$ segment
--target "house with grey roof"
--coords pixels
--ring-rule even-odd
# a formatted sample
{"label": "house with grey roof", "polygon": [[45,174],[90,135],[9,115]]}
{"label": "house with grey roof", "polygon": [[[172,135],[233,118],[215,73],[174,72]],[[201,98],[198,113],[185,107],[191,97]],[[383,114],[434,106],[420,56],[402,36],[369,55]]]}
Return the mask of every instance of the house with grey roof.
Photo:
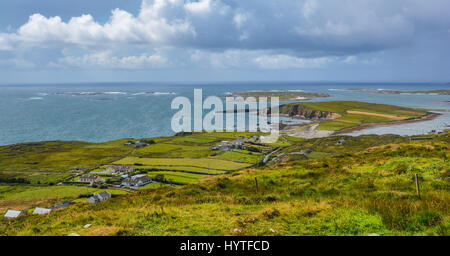
{"label": "house with grey roof", "polygon": [[97,193],[96,193],[91,197],[88,200],[89,203],[95,203],[105,201],[111,198],[111,194],[107,191],[103,191],[105,192]]}
{"label": "house with grey roof", "polygon": [[68,201],[61,203],[56,205],[52,207],[51,206],[51,210],[61,209],[67,207],[72,203],[70,202],[66,202]]}
{"label": "house with grey roof", "polygon": [[102,178],[100,176],[96,175],[89,175],[85,174],[87,175],[81,175],[78,181],[80,182],[84,182],[92,184],[98,182],[102,181]]}
{"label": "house with grey roof", "polygon": [[344,139],[340,139],[339,141],[338,139],[337,145],[345,145],[346,144],[346,140]]}
{"label": "house with grey roof", "polygon": [[138,174],[140,175],[135,175],[129,178],[124,179],[122,183],[122,185],[130,187],[138,187],[146,185],[152,182],[151,178],[144,174]]}
{"label": "house with grey roof", "polygon": [[26,215],[27,213],[27,211],[8,210],[4,216],[5,219],[9,219],[16,218],[20,216]]}
{"label": "house with grey roof", "polygon": [[41,215],[50,213],[52,210],[53,209],[41,208],[37,207],[33,212],[33,214],[39,214]]}
{"label": "house with grey roof", "polygon": [[116,173],[125,174],[129,172],[132,172],[134,169],[132,165],[111,165],[106,168],[106,172],[111,173]]}
{"label": "house with grey roof", "polygon": [[85,171],[89,168],[85,167],[75,167],[71,170],[74,172],[78,172],[77,173]]}

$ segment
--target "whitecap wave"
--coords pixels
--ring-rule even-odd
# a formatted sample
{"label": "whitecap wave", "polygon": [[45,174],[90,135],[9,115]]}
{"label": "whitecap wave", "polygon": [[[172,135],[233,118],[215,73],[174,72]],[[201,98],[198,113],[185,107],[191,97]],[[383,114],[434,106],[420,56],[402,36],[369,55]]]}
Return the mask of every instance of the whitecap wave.
{"label": "whitecap wave", "polygon": [[152,95],[174,95],[177,93],[173,92],[147,92],[147,94]]}
{"label": "whitecap wave", "polygon": [[345,89],[339,89],[331,88],[327,90],[332,91],[349,91],[351,90]]}
{"label": "whitecap wave", "polygon": [[104,94],[111,95],[125,95],[128,93],[122,92],[104,92]]}
{"label": "whitecap wave", "polygon": [[55,94],[59,95],[63,95],[80,96],[89,96],[106,95],[125,95],[128,93],[122,92],[62,92],[58,93]]}

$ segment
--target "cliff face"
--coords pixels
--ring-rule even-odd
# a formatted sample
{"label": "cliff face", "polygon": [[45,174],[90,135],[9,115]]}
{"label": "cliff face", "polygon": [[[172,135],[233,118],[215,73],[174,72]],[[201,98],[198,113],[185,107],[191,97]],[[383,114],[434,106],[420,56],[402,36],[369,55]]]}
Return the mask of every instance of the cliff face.
{"label": "cliff face", "polygon": [[[288,105],[284,105],[280,106],[279,113],[282,115],[287,115],[291,117],[295,117],[294,116],[307,119],[334,119],[340,117],[340,115],[336,113],[326,111],[322,111],[316,110],[306,106],[299,104],[286,104]],[[270,110],[269,108],[269,112],[270,114]]]}

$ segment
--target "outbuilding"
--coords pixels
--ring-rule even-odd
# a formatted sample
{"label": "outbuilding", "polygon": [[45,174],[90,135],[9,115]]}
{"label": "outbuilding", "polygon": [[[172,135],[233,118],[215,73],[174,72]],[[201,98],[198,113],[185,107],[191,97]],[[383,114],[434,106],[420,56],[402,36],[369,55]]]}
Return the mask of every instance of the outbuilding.
{"label": "outbuilding", "polygon": [[41,215],[50,213],[52,210],[53,209],[41,208],[37,207],[33,212],[33,214],[39,214]]}
{"label": "outbuilding", "polygon": [[8,210],[4,216],[5,219],[9,219],[16,218],[20,216],[26,215],[27,213],[27,211]]}
{"label": "outbuilding", "polygon": [[105,191],[103,192],[94,194],[93,196],[88,199],[88,202],[91,203],[95,203],[105,201],[111,198],[111,194],[107,191]]}

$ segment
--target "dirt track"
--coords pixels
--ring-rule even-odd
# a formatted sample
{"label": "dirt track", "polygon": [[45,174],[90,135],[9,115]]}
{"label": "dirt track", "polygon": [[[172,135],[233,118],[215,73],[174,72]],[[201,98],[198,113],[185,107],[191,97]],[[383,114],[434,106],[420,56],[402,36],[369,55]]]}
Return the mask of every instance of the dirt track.
{"label": "dirt track", "polygon": [[389,118],[395,120],[403,120],[409,118],[407,117],[400,117],[391,115],[383,114],[372,113],[368,112],[356,111],[347,111],[347,113],[352,114],[368,115],[375,116],[384,117]]}

